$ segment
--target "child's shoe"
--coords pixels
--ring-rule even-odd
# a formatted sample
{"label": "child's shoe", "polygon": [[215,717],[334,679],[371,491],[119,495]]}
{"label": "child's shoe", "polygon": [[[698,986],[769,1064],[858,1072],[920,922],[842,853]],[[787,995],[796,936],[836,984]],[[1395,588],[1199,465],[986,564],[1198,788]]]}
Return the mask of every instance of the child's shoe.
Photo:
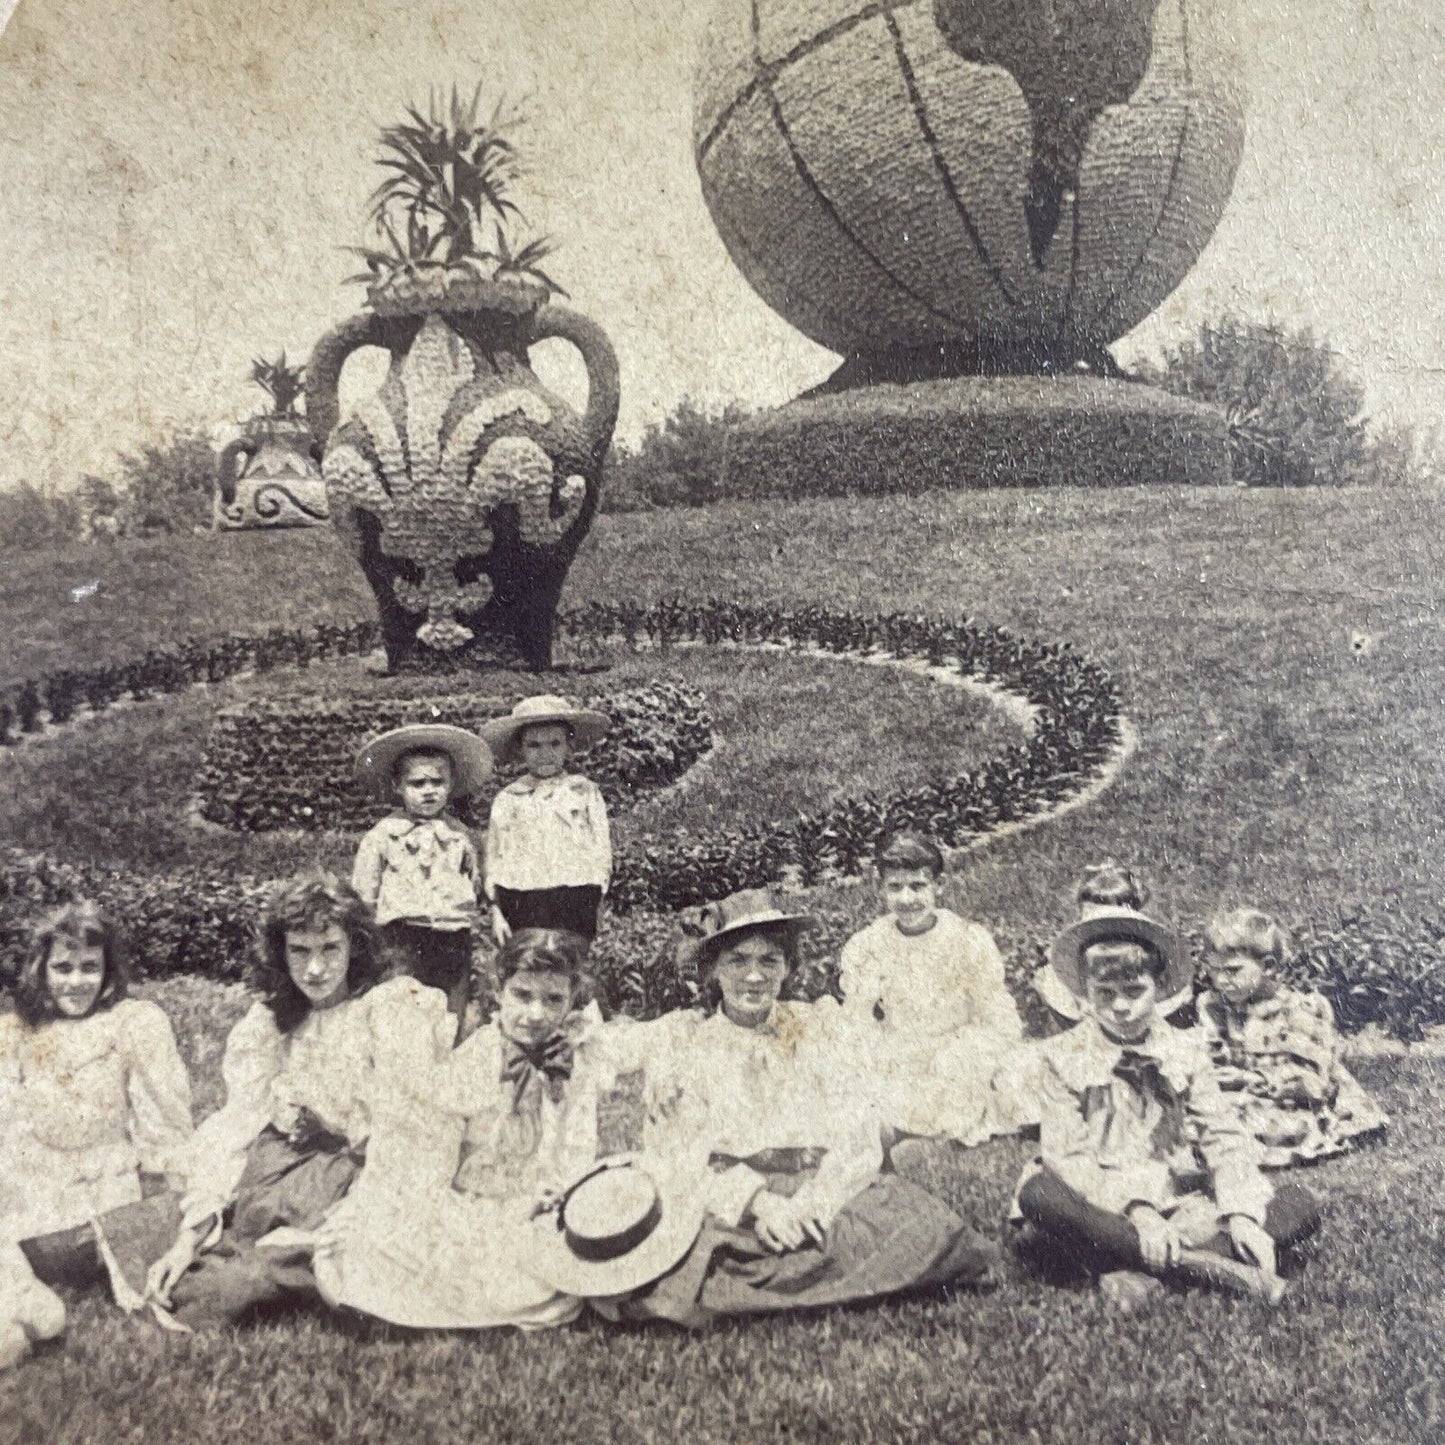
{"label": "child's shoe", "polygon": [[1183,1277],[1233,1295],[1257,1300],[1272,1308],[1279,1305],[1287,1291],[1287,1285],[1277,1274],[1227,1258],[1208,1249],[1185,1249],[1180,1252],[1177,1269]]}

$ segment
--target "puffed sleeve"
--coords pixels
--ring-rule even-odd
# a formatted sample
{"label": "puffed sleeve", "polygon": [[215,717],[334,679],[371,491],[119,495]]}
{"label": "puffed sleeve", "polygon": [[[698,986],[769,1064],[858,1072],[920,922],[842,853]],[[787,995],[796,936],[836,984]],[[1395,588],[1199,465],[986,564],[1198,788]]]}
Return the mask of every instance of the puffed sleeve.
{"label": "puffed sleeve", "polygon": [[456,1022],[448,1012],[445,994],[410,977],[399,977],[376,986],[365,995],[371,1050],[370,1108],[374,1118],[396,1100],[431,1106],[436,1071],[450,1054],[450,1036]]}
{"label": "puffed sleeve", "polygon": [[488,899],[495,901],[497,885],[494,880],[494,874],[499,871],[499,865],[502,858],[503,840],[506,813],[510,805],[508,795],[505,789],[495,796],[489,812],[488,823],[483,845],[482,865],[483,873],[483,889]]}
{"label": "puffed sleeve", "polygon": [[851,1017],[873,1022],[873,1010],[881,996],[878,973],[869,944],[869,930],[865,929],[853,934],[845,943],[840,953],[839,978],[844,1010]]}
{"label": "puffed sleeve", "polygon": [[441,1154],[449,1158],[448,1180],[455,1169],[460,1126],[437,1104],[436,1080],[448,1054],[456,1020],[447,1012],[445,994],[406,976],[376,986],[363,997],[370,1057],[361,1100],[370,1128],[365,1171],[372,1181],[390,1178],[411,1179]]}
{"label": "puffed sleeve", "polygon": [[353,888],[369,907],[375,908],[379,897],[384,866],[385,832],[379,824],[366,833],[359,844],[353,866],[351,882]]}
{"label": "puffed sleeve", "polygon": [[880,1120],[873,1111],[862,1104],[851,1106],[835,1101],[830,1110],[830,1118],[825,1141],[827,1152],[815,1176],[798,1191],[826,1229],[844,1205],[864,1190],[879,1173],[883,1160]]}
{"label": "puffed sleeve", "polygon": [[143,1171],[183,1180],[188,1166],[193,1129],[190,1081],[168,1017],[157,1005],[146,1001],[128,1000],[119,1006],[125,1011],[121,1020],[127,1068],[126,1086],[130,1109],[130,1131]]}
{"label": "puffed sleeve", "polygon": [[285,1064],[286,1046],[269,1009],[259,1002],[230,1030],[222,1061],[222,1074],[226,1089],[226,1103],[197,1128],[193,1137],[186,1192],[181,1205],[184,1227],[194,1227],[219,1217],[231,1202],[244,1170],[247,1150],[270,1120],[271,1086]]}
{"label": "puffed sleeve", "polygon": [[1023,1029],[1016,1003],[1006,983],[1004,958],[990,932],[980,924],[967,925],[966,959],[962,977],[966,978],[972,1025],[1014,1041],[1022,1038]]}

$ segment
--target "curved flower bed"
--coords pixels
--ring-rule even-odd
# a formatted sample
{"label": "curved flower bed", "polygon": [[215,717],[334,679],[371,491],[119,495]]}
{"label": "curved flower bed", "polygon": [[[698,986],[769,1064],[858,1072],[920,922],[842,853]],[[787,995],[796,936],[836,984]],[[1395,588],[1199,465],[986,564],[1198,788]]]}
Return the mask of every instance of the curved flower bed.
{"label": "curved flower bed", "polygon": [[[412,722],[442,722],[473,729],[510,711],[516,697],[460,693],[409,698],[259,698],[222,712],[216,720],[195,789],[201,816],[210,822],[248,833],[281,828],[363,830],[377,819],[377,802],[358,787],[352,770],[356,753],[368,736]],[[712,720],[704,698],[693,689],[661,681],[646,688],[584,700],[612,720],[608,735],[578,760],[578,767],[597,783],[612,811],[626,810],[640,794],[673,784],[712,747]],[[457,803],[460,818],[471,825],[484,824],[496,791],[521,773],[515,766],[499,770],[480,795]]]}
{"label": "curved flower bed", "polygon": [[[964,618],[855,614],[818,607],[798,608],[670,599],[652,605],[596,604],[561,615],[561,633],[576,640],[620,638],[661,648],[676,643],[790,646],[944,667],[1023,697],[1034,711],[1033,732],[974,771],[915,788],[848,798],[817,814],[801,814],[693,839],[644,837],[618,853],[611,901],[614,910],[667,912],[736,890],[784,879],[810,884],[859,871],[884,832],[907,824],[925,828],[946,845],[958,846],[1056,805],[1085,787],[1119,743],[1119,703],[1108,675],[1066,646],[1033,643]],[[223,975],[239,967],[263,882],[199,869],[162,876],[133,875],[119,868],[76,868],[54,859],[13,852],[0,866],[0,945],[15,940],[20,913],[72,891],[91,891],[126,919],[144,969],[157,973],[192,971]],[[99,675],[69,672],[23,686],[47,704],[53,722],[70,716],[66,703],[83,694],[98,708],[123,696],[175,690],[195,682],[366,649],[376,641],[376,629],[358,627],[191,642]],[[20,721],[32,730],[40,727],[38,702]]]}
{"label": "curved flower bed", "polygon": [[652,605],[594,604],[559,618],[564,633],[580,638],[617,637],[631,644],[779,645],[923,663],[991,684],[1025,699],[1035,712],[1033,732],[974,771],[894,794],[851,797],[816,815],[803,815],[682,842],[647,837],[619,854],[611,900],[618,911],[641,907],[670,910],[788,877],[810,885],[832,876],[857,874],[885,832],[904,826],[924,828],[942,843],[957,847],[1058,804],[1085,786],[1121,741],[1118,698],[1107,674],[1065,645],[1033,643],[972,620],[901,614],[863,615],[816,607],[793,609],[726,602],[668,599]]}

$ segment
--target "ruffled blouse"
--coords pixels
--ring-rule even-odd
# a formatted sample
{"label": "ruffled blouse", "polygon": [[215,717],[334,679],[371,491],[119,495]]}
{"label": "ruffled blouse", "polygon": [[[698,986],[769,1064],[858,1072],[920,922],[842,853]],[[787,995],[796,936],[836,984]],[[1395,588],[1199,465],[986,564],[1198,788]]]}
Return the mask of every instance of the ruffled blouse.
{"label": "ruffled blouse", "polygon": [[454,1026],[443,994],[410,978],[396,978],[326,1009],[312,1010],[290,1034],[281,1033],[268,1006],[256,1003],[230,1032],[222,1063],[227,1102],[196,1129],[189,1186],[182,1204],[183,1222],[189,1228],[220,1216],[233,1199],[251,1144],[268,1125],[289,1133],[304,1107],[354,1146],[365,1144],[381,1117],[398,1116],[417,1126],[426,1115],[419,1102],[435,1063],[447,1051]]}
{"label": "ruffled blouse", "polygon": [[128,999],[81,1019],[53,1019],[31,1027],[14,1014],[0,1016],[0,1113],[5,1121],[0,1147],[0,1237],[15,1240],[73,1227],[95,1215],[141,1198],[140,1172],[164,1174],[178,1181],[184,1176],[192,1134],[190,1083],[167,1015],[152,1002]]}
{"label": "ruffled blouse", "polygon": [[835,1003],[778,1002],[764,1027],[753,1029],[736,1025],[721,1010],[714,1014],[678,1013],[638,1031],[647,1075],[648,1125],[645,1143],[682,1176],[707,1171],[704,1187],[708,1211],[725,1223],[736,1225],[767,1178],[746,1161],[779,1149],[821,1151],[819,1171],[802,1188],[825,1224],[875,1177],[883,1163],[879,1122],[837,1044]]}

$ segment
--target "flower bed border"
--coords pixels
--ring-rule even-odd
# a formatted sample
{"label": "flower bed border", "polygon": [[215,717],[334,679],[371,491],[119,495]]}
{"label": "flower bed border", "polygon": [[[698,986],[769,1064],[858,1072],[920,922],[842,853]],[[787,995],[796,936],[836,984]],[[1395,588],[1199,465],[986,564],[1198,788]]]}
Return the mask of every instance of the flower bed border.
{"label": "flower bed border", "polygon": [[[943,843],[957,848],[1060,803],[1087,786],[1120,743],[1118,696],[1108,675],[1066,645],[1034,643],[969,619],[905,614],[865,615],[819,607],[801,608],[668,598],[653,604],[595,603],[559,616],[559,633],[576,640],[646,642],[660,649],[680,643],[802,646],[829,654],[879,656],[943,667],[1020,695],[1035,712],[1033,732],[975,770],[920,787],[850,798],[820,812],[717,833],[694,843],[647,836],[618,852],[611,901],[616,912],[667,912],[742,888],[786,880],[807,885],[858,873],[884,833],[900,826],[924,827]],[[115,865],[78,867],[49,856],[9,850],[0,854],[0,941],[13,954],[17,913],[78,891],[94,893],[127,920],[145,973],[197,972],[234,977],[265,883],[197,868],[160,876],[133,875]],[[40,730],[42,706],[54,724],[72,719],[82,699],[96,712],[120,700],[178,691],[188,685],[371,650],[380,634],[372,623],[184,642],[121,665],[61,672],[5,690],[0,706],[0,740],[7,742],[16,719],[26,733]]]}

